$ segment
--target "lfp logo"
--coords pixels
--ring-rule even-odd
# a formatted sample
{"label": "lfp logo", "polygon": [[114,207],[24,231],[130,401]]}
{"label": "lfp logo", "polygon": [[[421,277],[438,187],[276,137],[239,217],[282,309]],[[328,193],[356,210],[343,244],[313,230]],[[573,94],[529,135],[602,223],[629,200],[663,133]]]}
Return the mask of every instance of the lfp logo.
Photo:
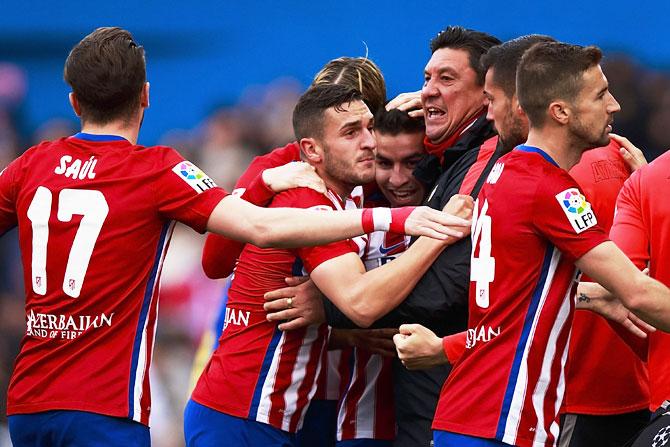
{"label": "lfp logo", "polygon": [[578,214],[582,213],[587,207],[587,203],[585,197],[576,190],[572,189],[566,191],[563,200],[564,208],[571,213]]}
{"label": "lfp logo", "polygon": [[181,174],[185,179],[192,180],[199,180],[206,176],[201,170],[191,163],[186,161],[179,164],[179,169]]}
{"label": "lfp logo", "polygon": [[559,193],[555,196],[561,208],[564,212],[576,233],[580,233],[583,231],[596,225],[597,221],[596,217],[591,208],[591,206],[584,196],[577,188],[570,188]]}
{"label": "lfp logo", "polygon": [[216,186],[213,180],[209,177],[195,165],[188,161],[183,161],[178,163],[173,167],[172,171],[196,191],[199,193]]}

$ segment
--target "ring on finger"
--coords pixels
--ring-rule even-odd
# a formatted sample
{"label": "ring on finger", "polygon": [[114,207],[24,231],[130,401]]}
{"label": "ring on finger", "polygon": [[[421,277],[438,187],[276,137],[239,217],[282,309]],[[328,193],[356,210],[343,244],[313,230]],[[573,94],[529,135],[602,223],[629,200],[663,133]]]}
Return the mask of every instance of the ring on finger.
{"label": "ring on finger", "polygon": [[287,309],[291,309],[293,307],[292,302],[293,304],[293,299],[294,298],[290,297],[288,298],[287,299]]}

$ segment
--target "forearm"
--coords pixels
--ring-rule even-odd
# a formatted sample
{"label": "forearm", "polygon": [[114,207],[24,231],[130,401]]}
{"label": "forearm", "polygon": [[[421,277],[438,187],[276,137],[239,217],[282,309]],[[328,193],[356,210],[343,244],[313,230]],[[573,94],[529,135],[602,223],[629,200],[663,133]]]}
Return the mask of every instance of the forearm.
{"label": "forearm", "polygon": [[259,208],[238,198],[228,196],[219,203],[210,216],[207,227],[209,231],[243,242],[248,242],[260,247],[268,247],[287,248],[291,247],[323,245],[331,242],[350,238],[363,234],[360,210],[331,212],[289,208]]}
{"label": "forearm", "polygon": [[670,332],[670,290],[663,284],[653,279],[640,274],[642,276],[637,280],[640,284],[638,287],[639,292],[637,296],[630,298],[628,302],[624,302],[629,309],[641,319],[651,325],[665,332]]}
{"label": "forearm", "polygon": [[208,277],[212,279],[224,278],[230,275],[233,270],[238,257],[244,247],[244,243],[237,241],[215,234],[208,234],[203,248],[202,263],[203,270]]}
{"label": "forearm", "polygon": [[399,305],[405,299],[438,256],[447,245],[443,243],[426,238],[421,238],[400,257],[380,267],[360,275],[351,285],[343,296],[334,303],[339,307],[360,326],[367,327]]}

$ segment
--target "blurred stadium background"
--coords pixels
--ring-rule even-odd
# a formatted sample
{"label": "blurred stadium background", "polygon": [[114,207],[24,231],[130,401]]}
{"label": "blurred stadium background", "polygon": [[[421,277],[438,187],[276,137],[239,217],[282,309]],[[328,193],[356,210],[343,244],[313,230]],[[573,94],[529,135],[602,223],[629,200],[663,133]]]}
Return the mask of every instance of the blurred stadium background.
{"label": "blurred stadium background", "polygon": [[[62,80],[63,63],[71,47],[97,26],[119,26],[129,29],[146,50],[152,101],[140,137],[140,145],[167,144],[178,149],[229,190],[252,157],[293,140],[290,118],[293,105],[316,71],[331,57],[367,55],[381,67],[387,82],[389,97],[421,88],[423,67],[430,55],[428,43],[437,32],[452,23],[489,32],[504,40],[528,33],[550,34],[557,39],[580,44],[597,44],[606,51],[605,70],[622,110],[615,118],[614,131],[629,137],[653,158],[670,146],[670,47],[666,40],[670,3],[663,1],[637,2],[564,2],[528,4],[522,1],[438,2],[367,1],[311,2],[304,1],[262,2],[196,1],[192,2],[124,1],[104,4],[73,0],[66,2],[3,1],[0,17],[0,168],[37,142],[75,133],[78,125],[67,101],[68,86]],[[153,390],[152,436],[156,447],[182,446],[181,414],[188,395],[189,371],[197,341],[217,311],[222,283],[205,279],[200,267],[201,236],[182,228],[176,231],[163,275],[160,320],[153,369]],[[15,230],[0,240],[0,447],[9,446],[4,409],[7,382],[25,325],[21,269]]]}

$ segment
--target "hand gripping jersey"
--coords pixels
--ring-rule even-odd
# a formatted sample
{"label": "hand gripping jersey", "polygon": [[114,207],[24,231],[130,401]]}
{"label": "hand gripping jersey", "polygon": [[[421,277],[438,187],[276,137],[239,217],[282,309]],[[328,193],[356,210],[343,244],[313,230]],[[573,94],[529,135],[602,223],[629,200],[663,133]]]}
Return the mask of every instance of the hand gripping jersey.
{"label": "hand gripping jersey", "polygon": [[526,446],[555,445],[558,432],[558,415],[564,388],[564,367],[567,355],[567,346],[575,303],[573,286],[576,274],[574,261],[608,239],[597,224],[595,215],[572,178],[545,153],[536,148],[522,146],[498,159],[479,195],[473,220],[469,321],[465,352],[452,371],[442,390],[432,428],[483,438],[493,438],[512,445]]}
{"label": "hand gripping jersey", "polygon": [[[617,210],[611,232],[612,239],[640,269],[649,266],[649,275],[670,287],[670,263],[667,256],[670,251],[670,201],[667,196],[670,189],[670,152],[666,152],[648,165],[633,173],[624,185],[617,201]],[[648,363],[651,398],[651,409],[655,410],[666,400],[670,400],[670,362],[667,357],[670,350],[670,335],[661,331],[649,334],[648,349]]]}
{"label": "hand gripping jersey", "polygon": [[[343,350],[340,370],[344,382],[338,405],[337,441],[360,439],[394,440],[396,434],[392,374],[392,359],[357,348],[351,348]],[[410,237],[388,232],[373,232],[366,237],[362,259],[367,270],[372,270],[394,259],[405,251],[409,244]]]}
{"label": "hand gripping jersey", "polygon": [[154,339],[160,273],[175,219],[203,233],[212,210],[226,194],[201,171],[170,148],[135,146],[121,137],[79,134],[33,147],[9,165],[0,176],[0,234],[18,224],[26,294],[26,330],[8,390],[8,415],[21,414],[60,409],[85,411],[132,419],[148,425],[150,405],[149,371]]}
{"label": "hand gripping jersey", "polygon": [[[566,388],[563,412],[576,414],[613,415],[646,409],[650,403],[646,366],[614,331],[606,319],[592,312],[580,311],[575,313],[566,370]],[[608,146],[587,151],[582,156],[581,161],[570,170],[570,174],[577,182],[597,215],[599,224],[608,233],[611,227],[618,194],[630,173],[619,152],[620,145],[613,140]],[[584,276],[581,280],[590,280]]]}
{"label": "hand gripping jersey", "polygon": [[[266,320],[263,295],[267,292],[285,287],[284,278],[310,272],[321,263],[350,252],[357,252],[357,245],[348,240],[317,247],[294,249],[263,249],[247,244],[240,255],[229,292],[224,330],[217,348],[200,378],[192,395],[194,401],[223,413],[264,423],[288,432],[295,432],[301,427],[306,409],[315,392],[322,356],[326,348],[328,329],[326,324],[310,326],[299,330],[283,332],[277,329],[277,324]],[[327,196],[306,188],[297,188],[277,194],[269,207],[286,207],[328,210],[344,208],[344,203],[330,190]]]}

